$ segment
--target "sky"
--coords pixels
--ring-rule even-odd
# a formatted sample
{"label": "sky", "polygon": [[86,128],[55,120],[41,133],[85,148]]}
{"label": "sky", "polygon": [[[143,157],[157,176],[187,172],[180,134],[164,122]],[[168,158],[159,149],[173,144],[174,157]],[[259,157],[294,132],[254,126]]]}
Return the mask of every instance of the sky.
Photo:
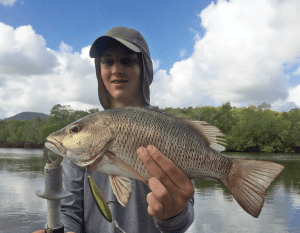
{"label": "sky", "polygon": [[280,112],[300,107],[300,0],[219,0],[213,1],[207,0],[165,1],[161,0],[143,1],[98,1],[26,0],[0,0],[0,120],[25,111],[37,112],[49,114],[54,104],[69,105],[76,110],[87,110],[93,108],[103,109],[99,102],[97,91],[97,84],[93,60],[89,56],[89,49],[95,39],[103,35],[113,27],[122,26],[136,29],[143,35],[149,46],[154,68],[154,78],[150,88],[151,105],[162,108],[169,107],[178,108],[204,106],[220,106],[230,100],[232,106],[240,107],[252,105],[259,105],[265,102],[271,105],[271,109]]}

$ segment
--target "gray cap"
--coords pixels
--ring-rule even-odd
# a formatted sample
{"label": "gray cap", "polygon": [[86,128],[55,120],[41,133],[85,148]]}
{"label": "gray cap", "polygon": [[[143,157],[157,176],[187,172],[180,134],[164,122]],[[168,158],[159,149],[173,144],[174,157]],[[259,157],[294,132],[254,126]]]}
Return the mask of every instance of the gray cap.
{"label": "gray cap", "polygon": [[131,28],[121,27],[115,27],[111,29],[104,35],[96,39],[91,47],[90,52],[90,57],[93,58],[98,57],[114,43],[112,39],[116,40],[124,45],[128,48],[135,52],[140,53],[141,51],[137,46],[132,43],[131,43],[127,41],[131,41],[135,42],[138,38],[142,38],[144,39],[140,33],[136,30]]}

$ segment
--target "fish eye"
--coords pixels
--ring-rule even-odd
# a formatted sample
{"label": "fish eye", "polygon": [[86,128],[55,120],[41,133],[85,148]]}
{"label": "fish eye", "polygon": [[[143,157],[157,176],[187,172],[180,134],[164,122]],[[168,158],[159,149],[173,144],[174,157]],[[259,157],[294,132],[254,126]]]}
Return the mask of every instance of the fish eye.
{"label": "fish eye", "polygon": [[70,127],[69,131],[72,133],[76,133],[80,132],[82,128],[82,124],[80,123],[76,123]]}

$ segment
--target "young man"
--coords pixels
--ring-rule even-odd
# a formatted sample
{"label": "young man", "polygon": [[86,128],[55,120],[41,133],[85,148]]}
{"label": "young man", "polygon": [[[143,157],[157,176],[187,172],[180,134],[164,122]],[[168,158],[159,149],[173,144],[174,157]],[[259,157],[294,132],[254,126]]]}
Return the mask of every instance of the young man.
{"label": "young man", "polygon": [[[149,171],[152,176],[148,182],[149,187],[140,181],[133,180],[132,195],[126,207],[120,207],[115,204],[110,204],[112,214],[124,231],[128,233],[151,232],[185,232],[194,220],[193,198],[194,190],[193,184],[184,173],[154,147],[150,145],[146,148],[142,147],[137,150],[138,155]],[[104,109],[120,108],[130,106],[143,107],[158,111],[150,107],[150,92],[149,87],[153,79],[153,69],[149,49],[147,43],[141,34],[134,29],[122,27],[114,27],[103,36],[98,38],[93,44],[90,51],[90,56],[95,59],[96,72],[98,83],[98,91],[99,99]],[[84,232],[90,233],[97,232],[120,232],[113,225],[105,220],[99,211],[92,196],[84,168],[79,167],[69,160],[64,159],[62,163],[63,169],[63,181],[65,189],[73,193],[71,197],[62,200],[62,217],[66,232],[70,231],[75,233]],[[112,191],[109,180],[108,175],[93,171],[89,172],[107,201],[117,201]]]}

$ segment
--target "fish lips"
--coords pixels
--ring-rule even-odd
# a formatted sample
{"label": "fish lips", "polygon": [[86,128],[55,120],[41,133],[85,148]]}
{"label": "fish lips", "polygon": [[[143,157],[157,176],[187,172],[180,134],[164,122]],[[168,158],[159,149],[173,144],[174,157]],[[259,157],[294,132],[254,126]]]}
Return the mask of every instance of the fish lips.
{"label": "fish lips", "polygon": [[66,157],[66,149],[62,146],[60,142],[54,139],[48,139],[47,137],[47,140],[45,144],[46,148],[47,148],[55,153],[60,155],[64,157]]}

